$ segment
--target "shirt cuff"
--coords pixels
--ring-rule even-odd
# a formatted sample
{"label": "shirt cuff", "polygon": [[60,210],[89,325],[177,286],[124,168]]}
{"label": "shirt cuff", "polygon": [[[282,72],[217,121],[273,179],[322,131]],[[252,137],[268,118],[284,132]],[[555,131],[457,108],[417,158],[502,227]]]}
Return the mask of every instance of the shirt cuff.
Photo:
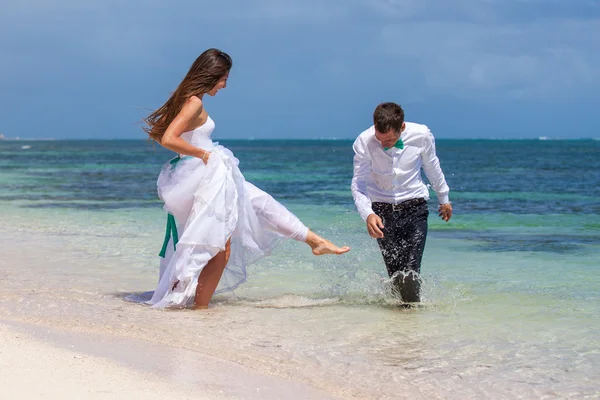
{"label": "shirt cuff", "polygon": [[374,214],[374,212],[370,206],[369,208],[364,210],[361,214],[362,219],[366,222],[369,215]]}
{"label": "shirt cuff", "polygon": [[439,204],[446,204],[450,203],[449,196],[450,195],[447,194],[443,195],[438,195],[438,198]]}

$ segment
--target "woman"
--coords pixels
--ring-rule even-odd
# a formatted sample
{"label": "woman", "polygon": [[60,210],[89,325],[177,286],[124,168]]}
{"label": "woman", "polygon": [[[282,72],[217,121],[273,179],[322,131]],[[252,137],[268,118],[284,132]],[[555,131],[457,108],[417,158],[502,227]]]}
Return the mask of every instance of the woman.
{"label": "woman", "polygon": [[215,96],[226,85],[232,61],[229,55],[216,49],[209,49],[198,57],[181,83],[165,104],[147,117],[145,130],[150,138],[179,155],[164,165],[158,179],[158,191],[168,215],[167,232],[161,253],[161,267],[158,287],[149,303],[154,307],[184,307],[193,304],[197,308],[206,308],[220,281],[222,291],[234,289],[246,280],[246,266],[269,254],[282,238],[286,237],[307,243],[315,255],[330,254],[344,254],[350,247],[338,247],[307,229],[299,219],[269,195],[246,181],[238,168],[238,161],[229,150],[212,142],[210,137],[215,125],[203,105],[203,95]]}

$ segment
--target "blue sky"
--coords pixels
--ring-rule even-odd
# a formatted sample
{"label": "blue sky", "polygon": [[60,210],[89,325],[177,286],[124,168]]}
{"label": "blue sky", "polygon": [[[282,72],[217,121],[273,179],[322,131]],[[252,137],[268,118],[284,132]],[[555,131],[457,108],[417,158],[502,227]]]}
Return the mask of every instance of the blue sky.
{"label": "blue sky", "polygon": [[437,138],[600,137],[600,1],[566,0],[299,0],[142,1],[22,0],[0,5],[0,132],[7,136],[109,139],[145,138],[138,122],[142,116],[163,103],[181,80],[195,58],[208,47],[218,47],[232,55],[234,63],[227,89],[204,102],[217,125],[213,138],[353,138],[370,125],[373,108],[381,101],[396,101],[404,106],[407,120],[428,124]]}

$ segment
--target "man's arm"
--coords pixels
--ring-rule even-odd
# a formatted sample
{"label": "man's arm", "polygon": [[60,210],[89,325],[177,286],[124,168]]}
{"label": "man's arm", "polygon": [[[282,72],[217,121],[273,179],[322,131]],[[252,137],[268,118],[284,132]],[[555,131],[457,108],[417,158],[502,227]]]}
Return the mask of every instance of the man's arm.
{"label": "man's arm", "polygon": [[367,178],[369,174],[371,166],[371,161],[367,154],[363,144],[358,139],[354,142],[353,149],[355,153],[353,161],[354,169],[351,187],[353,198],[357,209],[362,219],[366,221],[368,216],[374,213],[371,206],[371,202],[367,195]]}
{"label": "man's arm", "polygon": [[425,137],[425,147],[421,156],[422,160],[423,169],[437,196],[440,204],[439,213],[440,217],[447,222],[452,216],[452,207],[449,200],[449,188],[447,184],[436,153],[435,142],[435,138],[428,128]]}
{"label": "man's arm", "polygon": [[355,154],[354,159],[354,172],[351,187],[352,193],[356,207],[361,217],[367,224],[367,230],[370,236],[374,238],[383,238],[383,234],[382,230],[384,226],[380,217],[376,215],[372,209],[371,201],[367,194],[367,179],[369,175],[371,167],[371,160],[367,154],[364,144],[357,139],[353,146]]}

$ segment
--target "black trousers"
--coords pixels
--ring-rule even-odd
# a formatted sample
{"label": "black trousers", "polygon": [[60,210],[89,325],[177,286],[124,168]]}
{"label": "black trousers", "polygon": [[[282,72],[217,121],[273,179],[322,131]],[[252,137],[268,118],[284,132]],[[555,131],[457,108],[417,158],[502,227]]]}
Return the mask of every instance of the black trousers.
{"label": "black trousers", "polygon": [[384,226],[384,237],[377,240],[389,275],[392,280],[392,290],[395,296],[408,303],[420,301],[420,288],[421,284],[420,275],[421,263],[425,245],[428,228],[427,220],[429,213],[427,203],[424,199],[412,199],[396,205],[374,202],[372,206],[374,212],[382,219]]}

